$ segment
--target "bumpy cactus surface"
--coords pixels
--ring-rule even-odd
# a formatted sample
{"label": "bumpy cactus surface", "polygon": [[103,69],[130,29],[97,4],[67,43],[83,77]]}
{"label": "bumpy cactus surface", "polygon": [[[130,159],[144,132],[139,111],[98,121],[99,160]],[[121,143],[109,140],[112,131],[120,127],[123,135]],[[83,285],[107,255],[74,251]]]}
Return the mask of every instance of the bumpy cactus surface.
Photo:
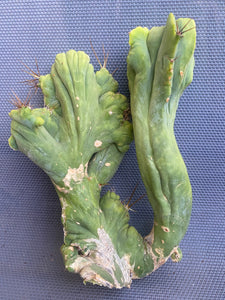
{"label": "bumpy cactus surface", "polygon": [[178,149],[173,132],[173,125],[179,98],[186,86],[191,82],[194,63],[193,55],[195,44],[195,31],[187,28],[187,23],[193,27],[194,20],[184,19],[175,20],[171,13],[165,27],[155,28],[137,28],[130,33],[130,51],[128,57],[128,76],[131,95],[131,106],[137,155],[142,177],[155,215],[154,227],[146,238],[142,238],[133,226],[129,226],[129,210],[120,202],[120,197],[113,192],[108,192],[100,199],[101,187],[111,179],[118,167],[133,138],[132,125],[124,117],[124,113],[128,108],[127,98],[116,92],[119,86],[104,66],[95,73],[87,55],[83,52],[70,51],[57,55],[50,74],[43,76],[35,76],[35,84],[43,90],[45,108],[32,109],[27,98],[25,102],[15,101],[17,108],[9,113],[12,120],[9,144],[14,150],[20,150],[48,174],[55,187],[62,206],[62,222],[64,230],[64,243],[61,249],[65,265],[68,270],[80,274],[84,281],[113,288],[129,287],[133,279],[143,277],[155,270],[170,257],[175,261],[179,260],[181,253],[178,247],[179,243],[186,231],[191,213],[191,189],[186,169]]}

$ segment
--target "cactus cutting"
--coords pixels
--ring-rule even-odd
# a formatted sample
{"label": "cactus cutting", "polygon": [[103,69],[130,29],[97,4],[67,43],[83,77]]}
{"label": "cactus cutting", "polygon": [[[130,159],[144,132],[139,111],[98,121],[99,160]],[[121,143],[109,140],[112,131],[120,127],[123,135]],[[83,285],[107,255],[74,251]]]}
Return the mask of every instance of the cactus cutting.
{"label": "cactus cutting", "polygon": [[[196,38],[195,23],[193,19],[183,18],[175,20],[174,14],[170,14],[165,26],[150,29],[138,27],[130,32],[129,37],[130,50],[127,59],[127,72],[130,94],[130,104],[132,123],[127,119],[126,114],[129,107],[129,100],[118,92],[118,84],[106,68],[107,56],[99,71],[95,72],[88,55],[81,51],[70,50],[57,55],[49,73],[41,76],[37,65],[37,73],[28,70],[34,78],[26,82],[36,89],[41,87],[44,97],[44,107],[32,109],[30,105],[30,93],[23,102],[15,93],[13,103],[17,107],[10,112],[11,124],[11,136],[8,143],[12,149],[21,151],[46,172],[53,184],[59,197],[62,209],[61,219],[64,233],[64,242],[61,249],[65,267],[68,271],[80,274],[84,281],[112,288],[130,287],[132,280],[144,277],[156,270],[170,258],[175,262],[180,260],[182,256],[179,244],[186,232],[190,219],[192,203],[192,191],[186,167],[178,148],[174,134],[174,122],[179,100],[184,90],[193,81],[194,53]],[[138,163],[147,194],[154,213],[154,224],[147,237],[142,237],[133,226],[129,225],[129,205],[124,205],[116,193],[109,191],[101,197],[101,187],[109,182],[120,164],[134,137]]]}

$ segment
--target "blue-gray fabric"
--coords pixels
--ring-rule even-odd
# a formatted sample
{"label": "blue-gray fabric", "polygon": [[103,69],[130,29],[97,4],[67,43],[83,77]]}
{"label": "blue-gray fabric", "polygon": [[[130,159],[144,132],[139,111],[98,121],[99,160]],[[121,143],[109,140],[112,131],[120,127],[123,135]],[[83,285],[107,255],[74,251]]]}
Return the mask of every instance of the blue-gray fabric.
{"label": "blue-gray fabric", "polygon": [[[0,5],[0,45],[1,49],[0,62],[1,123],[0,128],[0,167],[1,171],[0,188],[0,299],[174,299],[225,299],[225,116],[224,64],[225,18],[225,0],[163,1],[140,1],[136,0],[98,1],[21,1],[1,0]],[[170,11],[177,17],[190,17],[195,19],[197,26],[197,45],[195,55],[196,63],[193,82],[187,89],[181,98],[175,125],[175,131],[180,150],[187,166],[193,190],[193,210],[189,229],[181,244],[184,259],[178,264],[168,262],[149,277],[134,281],[130,289],[113,290],[88,284],[84,286],[79,276],[65,271],[59,248],[63,240],[63,233],[60,219],[61,207],[55,191],[48,177],[24,155],[9,148],[7,140],[10,135],[10,121],[8,113],[13,107],[9,102],[12,89],[22,98],[26,97],[28,88],[20,82],[30,77],[21,71],[22,67],[20,59],[35,70],[35,57],[38,62],[41,74],[48,73],[57,53],[66,51],[70,49],[83,50],[90,56],[96,71],[99,67],[90,45],[90,38],[99,57],[103,62],[102,43],[109,54],[108,67],[111,72],[118,67],[115,77],[119,83],[119,91],[129,97],[126,73],[126,58],[128,51],[128,32],[138,25],[148,27],[164,25]],[[135,154],[134,144],[132,144],[119,169],[109,186],[119,194],[123,200],[129,197],[136,183],[141,180]],[[146,197],[133,207],[136,212],[131,212],[131,223],[144,235],[149,233],[153,222],[153,213]],[[43,98],[40,91],[32,99],[33,108],[43,106]],[[144,193],[144,185],[140,183],[134,197],[134,201]]]}

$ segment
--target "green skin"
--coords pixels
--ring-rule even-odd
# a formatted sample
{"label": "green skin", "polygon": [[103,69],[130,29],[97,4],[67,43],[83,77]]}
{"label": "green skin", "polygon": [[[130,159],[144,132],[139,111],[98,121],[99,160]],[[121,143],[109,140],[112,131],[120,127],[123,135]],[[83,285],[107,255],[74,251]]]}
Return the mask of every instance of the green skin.
{"label": "green skin", "polygon": [[[143,277],[154,271],[170,257],[176,262],[182,257],[178,246],[187,229],[191,212],[191,188],[186,169],[178,149],[173,132],[173,125],[179,98],[186,86],[191,82],[194,63],[193,56],[195,41],[195,30],[185,33],[183,38],[176,34],[176,22],[171,13],[165,27],[148,29],[138,27],[130,33],[130,51],[128,57],[128,73],[134,133],[138,160],[142,176],[155,216],[155,225],[147,238],[142,238],[135,228],[129,225],[129,209],[121,203],[120,197],[113,192],[108,192],[100,199],[101,187],[111,179],[118,167],[133,138],[132,124],[123,118],[123,114],[128,108],[128,100],[117,92],[118,84],[104,67],[95,73],[87,55],[83,52],[68,51],[57,55],[50,74],[40,77],[38,83],[44,95],[45,108],[34,109],[24,106],[9,113],[12,120],[9,144],[14,150],[20,150],[48,174],[55,187],[62,206],[62,220],[64,231],[64,243],[61,250],[66,268],[71,272],[79,273],[84,281],[113,288],[129,287],[133,279]],[[188,19],[179,19],[177,22],[180,29]],[[172,64],[169,59],[176,55],[180,57]],[[173,73],[168,71],[173,67]],[[165,101],[169,97],[169,102]]]}
{"label": "green skin", "polygon": [[[150,30],[146,28],[137,28],[130,33],[130,51],[128,57],[128,77],[131,96],[131,108],[137,157],[142,178],[145,185],[149,200],[154,212],[154,228],[152,232],[154,239],[152,246],[154,253],[161,253],[165,257],[170,256],[172,249],[178,245],[186,232],[190,219],[192,203],[192,196],[191,187],[186,168],[176,142],[174,134],[174,122],[179,99],[185,88],[192,82],[194,63],[194,53],[196,37],[195,24],[193,20],[187,19],[178,19],[177,24],[174,15],[170,14],[165,27],[157,27]],[[193,29],[180,36],[177,32],[177,27],[181,29],[186,25]],[[174,259],[179,259],[180,253],[176,254]]]}

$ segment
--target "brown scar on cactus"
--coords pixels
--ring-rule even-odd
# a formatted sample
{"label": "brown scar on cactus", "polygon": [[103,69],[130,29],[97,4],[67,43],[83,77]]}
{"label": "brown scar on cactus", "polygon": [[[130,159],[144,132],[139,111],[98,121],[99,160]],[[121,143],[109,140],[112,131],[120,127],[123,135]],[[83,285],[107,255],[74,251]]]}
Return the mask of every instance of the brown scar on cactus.
{"label": "brown scar on cactus", "polygon": [[168,227],[162,226],[161,227],[164,232],[170,232],[170,229]]}

